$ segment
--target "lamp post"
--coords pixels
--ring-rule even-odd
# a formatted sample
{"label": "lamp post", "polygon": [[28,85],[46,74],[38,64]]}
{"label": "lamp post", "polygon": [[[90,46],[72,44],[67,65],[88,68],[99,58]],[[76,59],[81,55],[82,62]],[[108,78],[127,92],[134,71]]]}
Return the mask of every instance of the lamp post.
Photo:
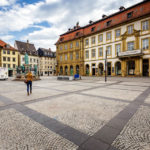
{"label": "lamp post", "polygon": [[107,51],[106,49],[105,60],[105,82],[107,82]]}

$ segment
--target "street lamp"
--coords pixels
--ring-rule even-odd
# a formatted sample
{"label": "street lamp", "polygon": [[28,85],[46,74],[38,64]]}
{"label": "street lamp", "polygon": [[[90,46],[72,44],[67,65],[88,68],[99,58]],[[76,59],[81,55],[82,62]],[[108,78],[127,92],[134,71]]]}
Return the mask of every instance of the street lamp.
{"label": "street lamp", "polygon": [[106,49],[105,60],[105,82],[107,82],[107,51]]}

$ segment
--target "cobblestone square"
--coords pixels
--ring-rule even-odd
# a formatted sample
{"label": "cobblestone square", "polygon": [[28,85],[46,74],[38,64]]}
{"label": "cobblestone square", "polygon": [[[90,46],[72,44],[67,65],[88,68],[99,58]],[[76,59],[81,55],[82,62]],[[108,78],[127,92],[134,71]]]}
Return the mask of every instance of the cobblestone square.
{"label": "cobblestone square", "polygon": [[0,81],[0,150],[113,150],[111,149],[120,150],[150,150],[150,115],[150,81],[148,79],[136,78],[133,81],[132,78],[120,78],[109,78],[107,83],[104,82],[104,78],[93,78],[83,77],[82,80],[74,81],[59,81],[54,77],[42,77],[42,80],[33,82],[33,93],[27,97],[26,86],[23,82],[19,82],[10,80],[4,81]]}

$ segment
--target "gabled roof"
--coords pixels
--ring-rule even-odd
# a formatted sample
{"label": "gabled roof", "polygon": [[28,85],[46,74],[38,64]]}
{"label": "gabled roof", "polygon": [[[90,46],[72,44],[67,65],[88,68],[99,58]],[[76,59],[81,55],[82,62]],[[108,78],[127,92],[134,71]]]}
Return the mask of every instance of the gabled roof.
{"label": "gabled roof", "polygon": [[28,53],[30,55],[37,55],[37,52],[35,48],[34,44],[32,44],[27,41],[28,42],[15,41],[15,44],[19,52],[23,54],[26,53]]}
{"label": "gabled roof", "polygon": [[16,50],[16,49],[5,42],[1,40],[0,41],[0,47],[4,48],[2,49],[12,50]]}

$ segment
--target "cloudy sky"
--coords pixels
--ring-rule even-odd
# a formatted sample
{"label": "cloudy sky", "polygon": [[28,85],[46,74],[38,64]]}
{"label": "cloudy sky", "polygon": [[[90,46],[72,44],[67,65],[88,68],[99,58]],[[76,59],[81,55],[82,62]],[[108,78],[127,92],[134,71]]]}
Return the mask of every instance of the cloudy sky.
{"label": "cloudy sky", "polygon": [[114,12],[118,11],[118,8],[123,5],[123,6],[128,7],[132,5],[141,1],[142,0],[0,0],[0,39],[1,39],[13,45],[15,40],[25,41],[29,40],[30,42],[35,44],[36,48],[41,47],[46,48],[50,48],[55,51],[55,47],[54,43],[56,42],[59,37],[59,35],[65,32],[72,27],[79,21],[81,27],[82,26],[88,24],[89,20],[95,21],[101,18],[103,13],[104,14],[108,15]]}

